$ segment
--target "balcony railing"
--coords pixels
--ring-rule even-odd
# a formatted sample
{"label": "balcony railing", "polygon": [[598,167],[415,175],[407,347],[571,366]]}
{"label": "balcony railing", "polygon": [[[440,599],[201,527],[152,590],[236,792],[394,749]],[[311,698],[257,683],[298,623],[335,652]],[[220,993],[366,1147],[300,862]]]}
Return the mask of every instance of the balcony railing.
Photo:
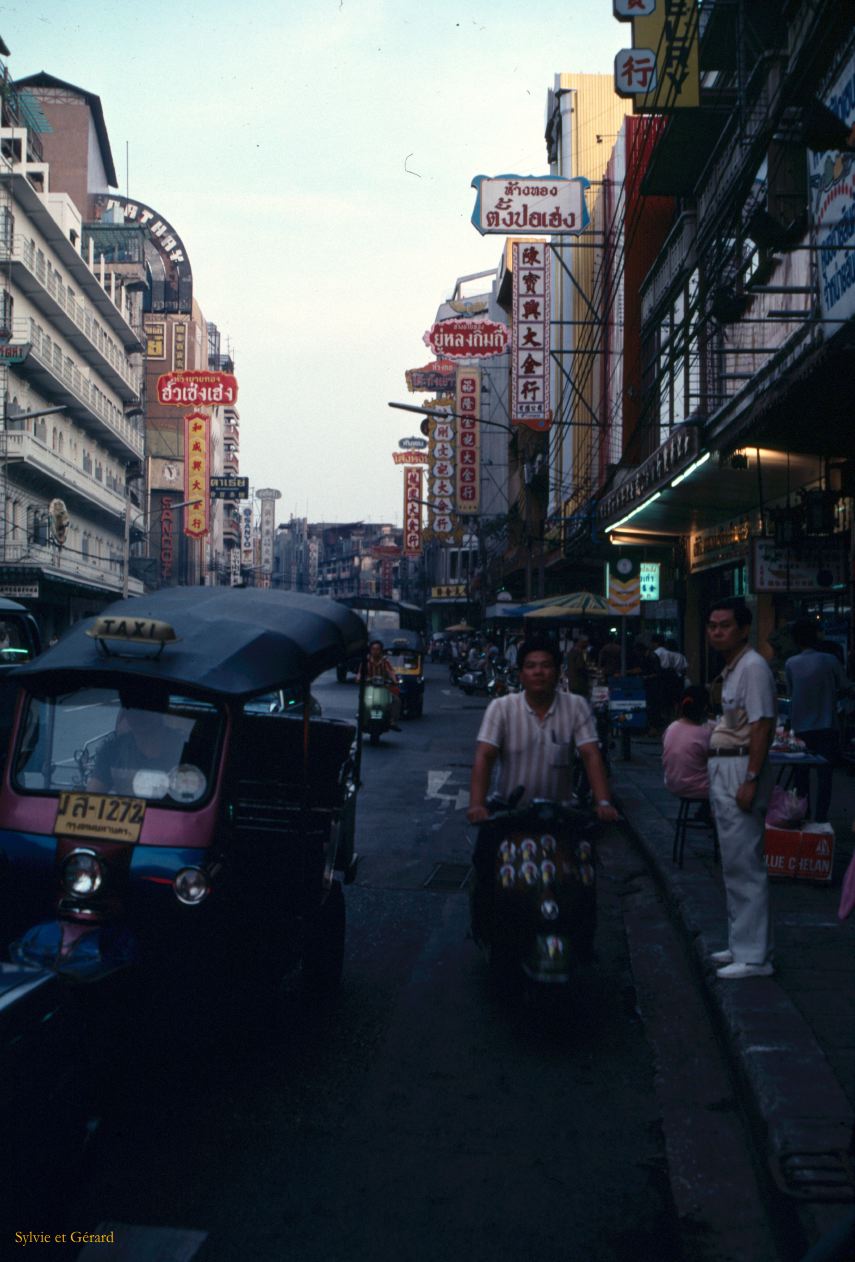
{"label": "balcony railing", "polygon": [[[123,582],[121,561],[119,557],[99,559],[86,558],[68,549],[62,550],[52,545],[40,545],[32,543],[11,543],[0,536],[0,564],[13,565],[18,564],[43,567],[68,578],[75,577],[87,582],[96,584],[111,592],[121,593]],[[136,595],[143,594],[143,584],[132,576],[129,580],[129,592]]]}
{"label": "balcony railing", "polygon": [[[110,379],[115,374],[124,389],[117,389],[127,403],[139,401],[141,386],[141,370],[136,370],[99,326],[86,306],[69,295],[60,277],[48,267],[46,258],[38,253],[33,242],[16,234],[10,251],[8,243],[0,240],[0,261],[8,261],[25,269],[28,275],[38,283],[43,295],[48,295],[87,340],[90,350],[89,359],[97,367],[107,366]],[[112,379],[110,385],[117,386]]]}
{"label": "balcony railing", "polygon": [[67,458],[56,453],[32,434],[8,429],[0,434],[0,454],[8,461],[22,461],[38,470],[56,483],[59,495],[76,494],[119,517],[124,513],[125,501],[122,491],[113,490]]}
{"label": "balcony railing", "polygon": [[20,371],[27,376],[27,365],[32,359],[58,383],[57,393],[62,394],[65,387],[77,405],[86,409],[94,419],[103,424],[112,434],[120,439],[135,457],[142,458],[144,444],[143,435],[120,415],[117,408],[111,408],[89,380],[75,364],[69,367],[61,347],[46,334],[34,319],[13,322],[13,344],[31,344],[28,358],[22,365]]}

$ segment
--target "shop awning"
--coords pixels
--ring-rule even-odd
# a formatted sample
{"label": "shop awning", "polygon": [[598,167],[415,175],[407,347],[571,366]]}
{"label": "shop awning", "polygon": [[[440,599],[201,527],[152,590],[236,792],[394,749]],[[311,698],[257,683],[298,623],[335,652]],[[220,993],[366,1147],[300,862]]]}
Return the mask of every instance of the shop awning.
{"label": "shop awning", "polygon": [[803,486],[817,483],[824,471],[823,462],[816,456],[759,448],[759,467],[757,449],[749,446],[739,452],[735,467],[732,457],[712,456],[686,477],[679,477],[646,499],[624,509],[623,514],[610,521],[598,523],[598,531],[607,535],[615,543],[634,535],[673,537],[687,534],[741,517],[760,506],[785,501],[787,496],[794,497]]}

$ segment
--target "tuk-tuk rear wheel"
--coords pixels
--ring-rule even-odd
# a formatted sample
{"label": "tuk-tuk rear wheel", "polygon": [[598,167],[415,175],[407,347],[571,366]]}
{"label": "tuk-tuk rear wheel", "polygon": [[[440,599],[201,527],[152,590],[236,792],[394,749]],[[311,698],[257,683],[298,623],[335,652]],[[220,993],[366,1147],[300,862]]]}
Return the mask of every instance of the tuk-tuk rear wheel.
{"label": "tuk-tuk rear wheel", "polygon": [[314,996],[334,991],[340,983],[344,961],[346,914],[344,895],[340,882],[334,881],[325,902],[316,914],[307,934],[302,957],[302,984],[305,992]]}

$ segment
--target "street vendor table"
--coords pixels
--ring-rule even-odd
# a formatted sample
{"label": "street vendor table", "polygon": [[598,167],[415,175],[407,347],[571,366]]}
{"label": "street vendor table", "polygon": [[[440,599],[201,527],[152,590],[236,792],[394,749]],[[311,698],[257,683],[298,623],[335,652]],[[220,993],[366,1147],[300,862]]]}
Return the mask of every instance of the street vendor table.
{"label": "street vendor table", "polygon": [[[791,753],[774,750],[770,751],[769,760],[771,765],[778,768],[776,783],[781,784],[785,789],[789,789],[793,783],[795,771],[800,768],[805,768],[809,770],[827,766],[830,761],[823,756],[812,754],[808,752],[800,753]],[[808,797],[808,813],[810,808],[810,791]]]}

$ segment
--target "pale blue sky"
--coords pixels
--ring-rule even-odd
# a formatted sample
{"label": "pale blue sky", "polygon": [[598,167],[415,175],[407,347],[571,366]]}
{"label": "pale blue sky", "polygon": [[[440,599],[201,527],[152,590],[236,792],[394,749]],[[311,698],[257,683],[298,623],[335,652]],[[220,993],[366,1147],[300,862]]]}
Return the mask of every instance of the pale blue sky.
{"label": "pale blue sky", "polygon": [[543,135],[546,93],[557,71],[610,72],[626,29],[612,17],[611,0],[478,0],[276,0],[116,3],[93,0],[34,0],[0,6],[0,33],[11,51],[9,70],[16,78],[44,70],[100,96],[123,194],[128,142],[129,193],[162,212],[182,237],[193,269],[195,297],[233,346],[240,389],[241,470],[253,484],[281,488],[278,520],[307,513],[311,520],[401,520],[401,471],[391,460],[398,439],[416,428],[385,405],[389,399],[408,400],[403,372],[432,358],[421,339],[456,276],[496,266],[503,238],[481,238],[471,224],[474,174],[546,172]]}

